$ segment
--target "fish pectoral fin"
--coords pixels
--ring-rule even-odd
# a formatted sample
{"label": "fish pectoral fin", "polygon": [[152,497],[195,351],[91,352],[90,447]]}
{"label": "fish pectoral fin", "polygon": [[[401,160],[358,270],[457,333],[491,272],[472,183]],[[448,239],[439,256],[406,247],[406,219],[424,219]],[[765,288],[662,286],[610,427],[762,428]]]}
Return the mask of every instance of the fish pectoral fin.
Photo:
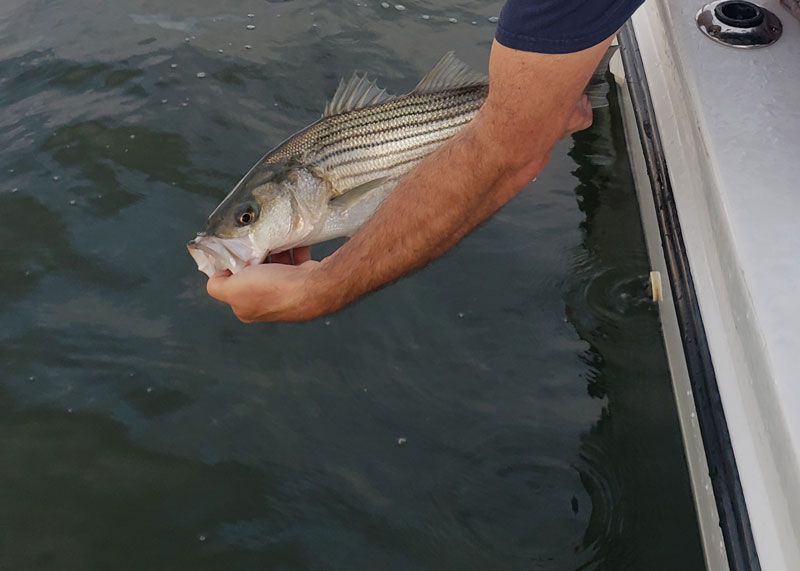
{"label": "fish pectoral fin", "polygon": [[352,208],[367,197],[371,197],[377,189],[380,189],[389,179],[389,177],[381,177],[369,181],[354,188],[337,197],[333,198],[329,202],[330,207],[342,210],[347,210]]}

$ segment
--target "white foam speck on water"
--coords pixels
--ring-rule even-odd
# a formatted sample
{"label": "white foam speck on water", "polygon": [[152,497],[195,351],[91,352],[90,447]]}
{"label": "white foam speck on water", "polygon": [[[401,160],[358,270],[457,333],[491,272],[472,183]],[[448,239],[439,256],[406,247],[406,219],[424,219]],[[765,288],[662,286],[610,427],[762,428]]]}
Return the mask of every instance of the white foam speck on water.
{"label": "white foam speck on water", "polygon": [[59,176],[53,176],[52,179],[54,182],[58,182],[60,178]]}
{"label": "white foam speck on water", "polygon": [[135,139],[136,135],[135,137],[135,134],[132,134],[128,137],[131,139]]}
{"label": "white foam speck on water", "polygon": [[163,104],[165,104],[169,101],[166,99],[162,99],[161,102]]}
{"label": "white foam speck on water", "polygon": [[388,9],[390,6],[391,5],[387,2],[381,2],[381,6],[385,9]]}
{"label": "white foam speck on water", "polygon": [[35,376],[29,376],[28,380],[30,381],[28,382],[32,382],[35,381]]}
{"label": "white foam speck on water", "polygon": [[424,14],[420,17],[424,20],[429,20],[430,18],[430,16],[426,14]]}
{"label": "white foam speck on water", "polygon": [[183,107],[187,107],[188,105],[188,103],[184,102],[182,102],[181,105]]}
{"label": "white foam speck on water", "polygon": [[449,20],[448,21],[453,24],[458,23],[458,20],[456,18],[452,17],[447,19]]}
{"label": "white foam speck on water", "polygon": [[74,199],[69,201],[69,205],[74,206],[76,205],[76,199],[75,201]]}
{"label": "white foam speck on water", "polygon": [[147,393],[151,393],[153,392],[153,388],[151,387],[147,387],[146,390]]}
{"label": "white foam speck on water", "polygon": [[206,541],[206,536],[202,534],[198,535],[198,539],[201,543],[202,542]]}
{"label": "white foam speck on water", "polygon": [[406,8],[405,6],[401,4],[398,4],[394,6],[395,9],[399,11],[403,11],[407,9]]}
{"label": "white foam speck on water", "polygon": [[492,23],[496,23],[498,21],[498,17],[496,16],[492,16],[488,18],[488,21]]}
{"label": "white foam speck on water", "polygon": [[197,78],[201,78],[201,79],[206,77],[206,73],[204,72],[198,72],[196,75]]}
{"label": "white foam speck on water", "polygon": [[466,315],[462,312],[458,312],[458,318],[464,318],[464,315]]}
{"label": "white foam speck on water", "polygon": [[245,26],[247,30],[253,30],[255,29],[255,25],[251,24],[249,24]]}
{"label": "white foam speck on water", "polygon": [[472,20],[471,25],[477,25],[477,21],[473,21]]}
{"label": "white foam speck on water", "polygon": [[178,67],[178,64],[174,63],[169,66],[173,69],[174,69]]}

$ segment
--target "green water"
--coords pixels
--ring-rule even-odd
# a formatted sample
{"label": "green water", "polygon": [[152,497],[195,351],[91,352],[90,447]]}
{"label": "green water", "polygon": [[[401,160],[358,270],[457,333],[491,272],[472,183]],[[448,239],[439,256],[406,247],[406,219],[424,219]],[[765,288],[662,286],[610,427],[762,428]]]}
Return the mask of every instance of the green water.
{"label": "green water", "polygon": [[[113,2],[3,0],[0,10],[0,570],[525,569],[691,570],[703,568],[698,533],[656,309],[646,298],[649,268],[618,114],[614,105],[597,113],[594,128],[560,144],[541,178],[440,262],[332,317],[305,324],[243,325],[204,292],[205,281],[183,247],[229,188],[270,147],[316,118],[340,77],[360,68],[394,91],[407,90],[449,48],[478,69],[485,69],[499,2],[409,2],[403,12],[376,2],[237,1]],[[315,248],[317,258],[336,245]]]}

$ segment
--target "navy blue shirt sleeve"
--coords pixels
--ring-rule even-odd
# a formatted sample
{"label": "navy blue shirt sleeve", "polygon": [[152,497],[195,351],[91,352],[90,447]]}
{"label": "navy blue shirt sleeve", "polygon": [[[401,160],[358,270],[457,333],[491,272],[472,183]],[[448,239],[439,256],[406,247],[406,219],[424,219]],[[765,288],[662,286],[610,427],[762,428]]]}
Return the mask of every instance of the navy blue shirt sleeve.
{"label": "navy blue shirt sleeve", "polygon": [[643,0],[507,0],[500,14],[495,37],[498,42],[509,48],[540,53],[569,53],[579,51],[595,45],[614,34],[643,2]]}

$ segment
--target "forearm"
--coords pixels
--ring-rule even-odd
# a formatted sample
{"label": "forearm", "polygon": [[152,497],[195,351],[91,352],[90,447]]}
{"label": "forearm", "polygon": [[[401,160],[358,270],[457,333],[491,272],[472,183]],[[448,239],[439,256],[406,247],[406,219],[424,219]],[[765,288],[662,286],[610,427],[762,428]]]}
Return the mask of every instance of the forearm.
{"label": "forearm", "polygon": [[[426,264],[452,247],[476,226],[490,216],[520,190],[536,174],[521,179],[517,168],[512,167],[497,148],[483,117],[479,116],[476,120],[407,175],[370,221],[350,240],[314,269],[313,282],[326,285],[322,297],[329,309],[338,309],[368,292],[390,282]],[[541,156],[536,172],[546,163],[547,157]]]}
{"label": "forearm", "polygon": [[317,312],[324,313],[336,310],[370,291],[393,281],[444,253],[509,200],[540,172],[547,162],[555,142],[571,128],[570,120],[575,117],[575,106],[588,79],[608,45],[607,41],[583,53],[552,56],[525,54],[494,44],[490,66],[491,87],[488,100],[479,114],[467,127],[408,174],[369,222],[335,253],[313,268],[310,282],[319,288],[311,294],[319,303]]}

